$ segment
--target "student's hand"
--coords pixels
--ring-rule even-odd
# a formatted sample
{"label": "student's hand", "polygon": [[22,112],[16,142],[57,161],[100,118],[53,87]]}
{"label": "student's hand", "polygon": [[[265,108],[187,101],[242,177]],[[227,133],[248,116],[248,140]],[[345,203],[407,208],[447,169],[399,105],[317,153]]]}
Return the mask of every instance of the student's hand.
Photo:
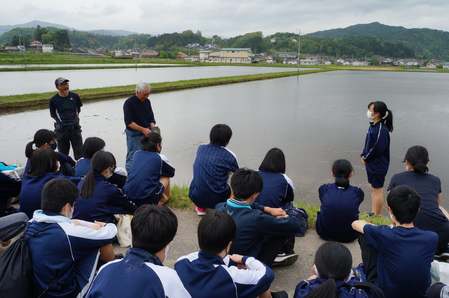
{"label": "student's hand", "polygon": [[141,132],[142,132],[142,135],[143,133],[145,137],[148,137],[150,135],[151,131],[149,128],[143,128]]}
{"label": "student's hand", "polygon": [[243,256],[241,255],[235,254],[233,254],[229,256],[230,260],[232,260],[234,263],[239,264],[243,264]]}
{"label": "student's hand", "polygon": [[309,281],[313,280],[317,278],[318,278],[318,276],[314,274],[312,275],[308,278],[306,279]]}
{"label": "student's hand", "polygon": [[269,214],[275,217],[288,217],[287,213],[281,208],[277,208],[265,207],[264,211]]}
{"label": "student's hand", "polygon": [[366,161],[362,158],[361,159],[361,163],[364,165],[366,165]]}
{"label": "student's hand", "polygon": [[106,224],[106,223],[98,221],[94,221],[94,223],[95,227],[93,228],[98,229],[103,228]]}

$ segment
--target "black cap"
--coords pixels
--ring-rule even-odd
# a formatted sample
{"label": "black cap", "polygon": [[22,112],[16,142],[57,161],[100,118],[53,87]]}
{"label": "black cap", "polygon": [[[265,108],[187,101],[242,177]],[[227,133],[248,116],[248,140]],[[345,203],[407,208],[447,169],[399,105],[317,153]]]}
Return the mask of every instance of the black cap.
{"label": "black cap", "polygon": [[64,83],[69,82],[69,80],[65,78],[61,77],[57,78],[55,81],[55,85],[58,86]]}

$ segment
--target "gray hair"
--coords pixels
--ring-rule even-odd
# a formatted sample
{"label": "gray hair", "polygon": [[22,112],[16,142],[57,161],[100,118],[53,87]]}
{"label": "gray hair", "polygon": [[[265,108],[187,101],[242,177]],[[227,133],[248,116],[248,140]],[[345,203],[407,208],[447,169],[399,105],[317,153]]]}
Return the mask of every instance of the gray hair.
{"label": "gray hair", "polygon": [[146,90],[150,91],[151,89],[151,88],[150,84],[143,82],[139,82],[136,86],[136,93],[142,92],[144,91],[148,91]]}

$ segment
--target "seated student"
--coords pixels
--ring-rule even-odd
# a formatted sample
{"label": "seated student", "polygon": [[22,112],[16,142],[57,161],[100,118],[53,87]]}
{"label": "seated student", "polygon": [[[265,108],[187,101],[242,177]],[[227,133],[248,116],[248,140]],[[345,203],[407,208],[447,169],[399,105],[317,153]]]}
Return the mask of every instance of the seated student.
{"label": "seated student", "polygon": [[20,192],[21,188],[21,181],[12,178],[5,174],[0,171],[0,217],[7,215],[13,210],[14,213],[15,209],[11,210],[10,207],[11,199],[18,196]]}
{"label": "seated student", "polygon": [[89,171],[91,167],[91,160],[94,154],[99,151],[104,150],[106,144],[104,140],[100,138],[96,137],[89,137],[84,140],[82,151],[82,158],[76,162],[75,171],[75,176],[82,177],[86,176]]}
{"label": "seated student", "polygon": [[398,186],[390,191],[387,198],[388,211],[394,227],[373,225],[363,220],[357,220],[352,223],[352,227],[363,235],[359,240],[362,253],[363,265],[368,281],[374,283],[383,290],[387,298],[408,297],[424,297],[431,280],[430,271],[431,265],[438,241],[438,237],[436,233],[419,229],[412,225],[420,206],[420,197],[414,190],[406,186]]}
{"label": "seated student", "polygon": [[449,233],[449,220],[443,212],[441,207],[443,198],[441,191],[441,182],[439,178],[428,173],[429,155],[427,149],[421,146],[414,146],[409,148],[404,159],[404,163],[406,171],[395,175],[392,177],[388,188],[389,190],[399,185],[406,185],[414,189],[420,195],[421,199],[420,208],[414,222],[415,226],[421,229],[436,232],[439,237],[439,242],[437,252],[438,254],[443,253],[448,251]]}
{"label": "seated student", "polygon": [[111,261],[114,257],[111,243],[117,232],[115,224],[91,223],[78,220],[74,221],[70,219],[73,209],[73,203],[78,195],[77,187],[70,181],[59,177],[47,183],[42,192],[42,209],[35,212],[32,220],[25,232],[25,239],[27,239],[32,261],[34,280],[38,297],[75,297],[79,294],[85,293],[96,269],[99,253],[101,261]]}
{"label": "seated student", "polygon": [[78,187],[80,191],[80,197],[75,201],[73,218],[89,221],[98,221],[110,223],[115,223],[115,214],[132,214],[135,210],[135,205],[127,199],[127,197],[114,185],[106,180],[111,177],[116,165],[116,161],[114,157],[110,152],[102,151],[98,151],[93,157],[91,161],[92,165],[86,177],[80,183]]}
{"label": "seated student", "polygon": [[193,178],[190,185],[189,192],[189,196],[192,201],[196,205],[195,209],[198,215],[205,215],[205,208],[215,208],[216,204],[226,201],[229,197],[231,192],[228,183],[229,174],[236,171],[239,168],[235,154],[226,147],[232,136],[232,130],[227,124],[215,124],[210,131],[210,144],[199,145],[193,167]]}
{"label": "seated student", "polygon": [[[268,266],[272,266],[275,259],[278,253],[288,240],[297,233],[304,233],[306,229],[306,221],[305,217],[290,217],[286,216],[276,217],[265,213],[253,204],[263,187],[263,182],[261,176],[253,170],[243,168],[236,171],[231,178],[232,196],[225,202],[217,205],[217,211],[227,212],[235,221],[237,228],[236,236],[231,246],[230,253],[254,257],[261,261]],[[293,253],[284,257],[281,263],[274,265],[286,265],[294,263],[299,257]]]}
{"label": "seated student", "polygon": [[136,151],[133,157],[133,162],[125,185],[123,189],[129,198],[138,206],[145,204],[157,204],[162,205],[168,202],[170,195],[170,178],[174,176],[175,170],[168,162],[167,158],[160,153],[162,149],[162,139],[160,135],[156,133],[152,133],[147,137],[143,137],[141,141],[142,146],[142,150]]}
{"label": "seated student", "polygon": [[333,242],[326,242],[319,247],[315,255],[313,271],[314,269],[314,274],[306,280],[301,281],[297,286],[295,290],[294,298],[335,298],[354,298],[371,297],[364,290],[356,288],[355,283],[358,282],[355,277],[351,277],[352,263],[352,257],[351,253],[347,247],[339,243]]}
{"label": "seated student", "polygon": [[63,175],[58,172],[59,164],[57,159],[57,155],[52,149],[39,149],[34,152],[30,161],[29,173],[24,175],[22,182],[21,190],[19,195],[20,211],[26,213],[29,218],[33,218],[33,212],[41,208],[41,192],[47,182],[58,177],[63,177]]}
{"label": "seated student", "polygon": [[[292,180],[285,174],[286,168],[285,156],[282,150],[277,148],[272,148],[267,153],[259,168],[259,173],[263,181],[263,188],[256,200],[256,202],[264,206],[275,208],[283,208],[289,216],[296,216],[307,217],[307,215],[303,209],[295,208],[292,203],[294,199],[294,186]],[[277,261],[279,261],[287,255],[295,254],[294,253],[295,236],[291,236],[289,240],[285,243],[277,257]],[[304,235],[295,235],[299,237]]]}
{"label": "seated student", "polygon": [[[199,298],[205,298],[212,297],[219,298],[240,297],[287,297],[286,292],[272,293],[269,290],[270,286],[274,279],[274,274],[272,270],[254,258],[238,255],[227,255],[236,233],[236,227],[233,219],[228,214],[220,212],[213,211],[202,218],[198,226],[198,240],[200,251],[179,258],[175,265],[175,269],[179,276],[185,287],[192,297]],[[243,266],[247,268],[241,268],[236,266]]]}
{"label": "seated student", "polygon": [[113,297],[128,298],[140,297],[145,298],[176,298],[191,297],[184,287],[176,272],[162,264],[167,256],[168,246],[175,236],[177,230],[178,222],[176,216],[171,210],[164,206],[145,205],[137,209],[131,222],[132,240],[133,244],[123,259],[106,264],[100,269],[91,286],[86,297],[91,298]]}
{"label": "seated student", "polygon": [[359,207],[364,198],[364,192],[359,188],[350,185],[350,178],[353,172],[353,168],[350,162],[346,160],[336,160],[332,167],[332,172],[335,179],[335,183],[322,185],[319,189],[319,196],[321,203],[320,211],[317,213],[316,230],[319,235],[322,239],[341,242],[351,242],[359,237],[359,233],[353,230],[351,226],[352,222],[359,218]]}
{"label": "seated student", "polygon": [[[77,161],[75,168],[75,176],[82,177],[86,176],[89,171],[91,167],[91,160],[93,156],[96,152],[104,150],[105,146],[105,142],[103,139],[96,137],[89,137],[85,139],[82,149],[82,158]],[[126,175],[121,174],[115,171],[114,171],[111,177],[107,178],[107,181],[119,187],[119,188],[123,188],[126,182]]]}
{"label": "seated student", "polygon": [[39,129],[35,134],[33,140],[26,145],[25,154],[27,158],[27,161],[24,172],[25,174],[29,173],[30,160],[34,151],[38,149],[50,149],[56,152],[58,161],[60,165],[59,171],[64,175],[69,176],[73,176],[75,172],[74,170],[75,162],[70,156],[64,154],[57,151],[56,134],[52,131],[45,129]]}

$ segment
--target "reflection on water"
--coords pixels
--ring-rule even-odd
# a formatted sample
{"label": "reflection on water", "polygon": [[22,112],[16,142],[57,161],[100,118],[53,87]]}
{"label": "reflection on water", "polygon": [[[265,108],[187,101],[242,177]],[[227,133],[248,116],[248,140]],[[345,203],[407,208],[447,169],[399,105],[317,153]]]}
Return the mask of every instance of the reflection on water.
{"label": "reflection on water", "polygon": [[[431,172],[439,176],[443,183],[443,192],[448,194],[449,168],[449,141],[448,137],[449,125],[447,114],[449,107],[449,75],[437,74],[367,72],[333,72],[303,76],[298,79],[294,77],[158,94],[151,97],[157,120],[162,129],[163,137],[163,150],[176,168],[175,183],[188,184],[192,174],[192,165],[197,146],[201,143],[208,142],[209,131],[213,124],[226,123],[230,125],[234,133],[229,147],[238,155],[239,165],[257,168],[268,150],[275,146],[284,150],[287,160],[287,174],[295,181],[297,198],[317,201],[317,189],[323,183],[331,181],[330,166],[336,158],[348,158],[356,168],[352,183],[363,187],[366,193],[364,207],[369,205],[368,187],[365,173],[359,162],[359,157],[368,125],[366,118],[366,106],[371,99],[385,100],[395,115],[395,130],[392,135],[392,160],[389,176],[402,170],[402,159],[408,147],[418,144],[426,146],[429,150],[431,159]],[[81,116],[84,137],[99,136],[106,140],[107,148],[115,154],[119,164],[124,165],[126,148],[122,110],[123,99],[85,104]],[[37,128],[52,127],[48,110],[40,110],[0,117],[1,160],[12,162],[24,161],[24,144],[31,139]]]}

